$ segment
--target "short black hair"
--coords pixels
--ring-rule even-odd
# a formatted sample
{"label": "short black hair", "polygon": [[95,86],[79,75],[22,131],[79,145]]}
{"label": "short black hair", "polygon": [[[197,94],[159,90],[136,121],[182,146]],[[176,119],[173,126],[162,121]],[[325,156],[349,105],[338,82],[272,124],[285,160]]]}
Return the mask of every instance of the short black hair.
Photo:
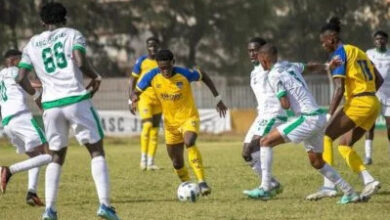
{"label": "short black hair", "polygon": [[261,46],[265,45],[267,43],[263,38],[259,37],[253,37],[255,38],[251,38],[249,42],[250,43],[257,43]]}
{"label": "short black hair", "polygon": [[268,43],[264,44],[259,50],[259,53],[268,54],[266,55],[276,56],[278,55],[278,51],[277,47],[270,43]]}
{"label": "short black hair", "polygon": [[158,43],[160,43],[159,39],[157,37],[153,36],[149,37],[148,37],[145,42],[148,43],[150,41],[154,41]]}
{"label": "short black hair", "polygon": [[22,54],[22,52],[16,49],[12,49],[8,50],[4,55],[5,60],[6,59],[13,56],[21,56]]}
{"label": "short black hair", "polygon": [[376,31],[373,35],[373,37],[376,37],[377,35],[382,36],[387,39],[388,39],[388,35],[385,31],[381,30]]}
{"label": "short black hair", "polygon": [[159,51],[156,55],[156,60],[159,61],[170,61],[174,59],[174,55],[173,54],[170,50],[166,49],[163,49]]}
{"label": "short black hair", "polygon": [[40,13],[41,20],[46,24],[64,24],[66,23],[66,19],[67,11],[65,7],[60,3],[54,2],[50,2],[42,6]]}
{"label": "short black hair", "polygon": [[338,33],[342,32],[341,31],[341,22],[339,18],[337,17],[334,17],[330,18],[328,22],[323,26],[322,25],[321,32],[322,33],[323,33],[327,31],[332,31]]}

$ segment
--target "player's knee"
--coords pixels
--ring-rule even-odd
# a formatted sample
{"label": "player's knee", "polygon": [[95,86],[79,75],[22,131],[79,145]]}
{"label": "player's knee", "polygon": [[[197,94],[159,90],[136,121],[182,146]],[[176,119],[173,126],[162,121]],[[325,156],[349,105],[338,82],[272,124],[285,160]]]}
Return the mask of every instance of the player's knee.
{"label": "player's knee", "polygon": [[190,147],[194,146],[196,141],[196,139],[194,138],[185,138],[184,143],[184,144],[187,148]]}
{"label": "player's knee", "polygon": [[271,144],[271,140],[269,138],[265,137],[263,138],[258,142],[260,142],[260,146],[270,146]]}
{"label": "player's knee", "polygon": [[177,170],[183,168],[184,166],[184,162],[180,160],[177,160],[173,159],[172,162],[172,164],[175,170],[176,169]]}

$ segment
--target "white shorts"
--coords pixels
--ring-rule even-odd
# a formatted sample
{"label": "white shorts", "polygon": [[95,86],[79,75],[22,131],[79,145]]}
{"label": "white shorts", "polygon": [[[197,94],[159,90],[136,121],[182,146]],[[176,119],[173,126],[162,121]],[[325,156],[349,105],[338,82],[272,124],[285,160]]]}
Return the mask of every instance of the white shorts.
{"label": "white shorts", "polygon": [[43,144],[47,142],[43,130],[39,126],[34,118],[30,112],[26,112],[14,116],[4,128],[4,131],[12,143],[16,148],[17,153],[22,154],[28,152],[33,152],[34,148]]}
{"label": "white shorts", "polygon": [[253,136],[258,136],[263,137],[267,134],[274,128],[286,122],[287,121],[287,117],[281,116],[264,119],[259,115],[258,115],[250,127],[245,137],[244,142],[245,143],[250,143],[252,140]]}
{"label": "white shorts", "polygon": [[287,141],[295,143],[299,143],[303,141],[306,151],[312,151],[318,153],[323,153],[323,143],[324,131],[326,124],[326,116],[322,114],[321,115],[307,116],[302,115],[289,122],[279,126],[277,128],[280,133],[284,138]]}
{"label": "white shorts", "polygon": [[390,105],[388,105],[381,103],[381,115],[385,117],[390,117]]}
{"label": "white shorts", "polygon": [[100,123],[100,119],[91,102],[91,100],[86,100],[66,106],[51,108],[44,111],[43,115],[43,119],[50,150],[56,151],[60,150],[68,145],[69,131],[71,127],[76,138],[80,144],[93,144],[102,139],[104,135],[102,127]]}

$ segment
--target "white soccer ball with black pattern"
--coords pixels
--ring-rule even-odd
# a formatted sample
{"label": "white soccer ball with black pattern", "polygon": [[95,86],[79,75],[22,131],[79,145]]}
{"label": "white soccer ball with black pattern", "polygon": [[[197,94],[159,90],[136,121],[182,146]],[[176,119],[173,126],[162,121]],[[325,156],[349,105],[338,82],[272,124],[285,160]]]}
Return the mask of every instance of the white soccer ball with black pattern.
{"label": "white soccer ball with black pattern", "polygon": [[196,201],[200,194],[200,190],[198,184],[190,182],[184,182],[180,184],[177,190],[177,196],[180,201],[185,202],[187,201],[194,202]]}

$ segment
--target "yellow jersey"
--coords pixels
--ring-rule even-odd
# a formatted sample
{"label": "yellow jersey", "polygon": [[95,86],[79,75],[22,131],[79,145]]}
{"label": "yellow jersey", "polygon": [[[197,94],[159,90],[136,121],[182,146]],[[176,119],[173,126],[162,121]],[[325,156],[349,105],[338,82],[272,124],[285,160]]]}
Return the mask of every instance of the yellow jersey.
{"label": "yellow jersey", "polygon": [[367,56],[364,51],[355,46],[341,44],[331,55],[331,59],[337,57],[343,61],[343,64],[334,69],[331,73],[333,77],[341,77],[345,78],[345,91],[344,95],[347,100],[353,97],[354,95],[365,92],[376,92],[375,78],[374,69],[373,65]]}
{"label": "yellow jersey", "polygon": [[199,119],[198,111],[194,100],[190,83],[193,81],[198,81],[202,79],[202,75],[199,71],[175,66],[173,69],[173,75],[168,78],[164,77],[158,68],[153,69],[144,75],[137,85],[136,89],[142,92],[146,90],[147,88],[152,87],[161,105],[164,118],[164,123],[168,126],[172,127],[181,126],[187,119]]}
{"label": "yellow jersey", "polygon": [[[132,76],[137,79],[137,82],[139,82],[142,77],[150,70],[155,68],[158,67],[157,62],[156,60],[148,58],[148,55],[144,55],[140,57],[139,57],[136,62],[133,68],[132,72]],[[149,88],[143,93],[141,98],[146,98],[154,102],[156,101],[155,96],[155,95],[152,88]]]}

